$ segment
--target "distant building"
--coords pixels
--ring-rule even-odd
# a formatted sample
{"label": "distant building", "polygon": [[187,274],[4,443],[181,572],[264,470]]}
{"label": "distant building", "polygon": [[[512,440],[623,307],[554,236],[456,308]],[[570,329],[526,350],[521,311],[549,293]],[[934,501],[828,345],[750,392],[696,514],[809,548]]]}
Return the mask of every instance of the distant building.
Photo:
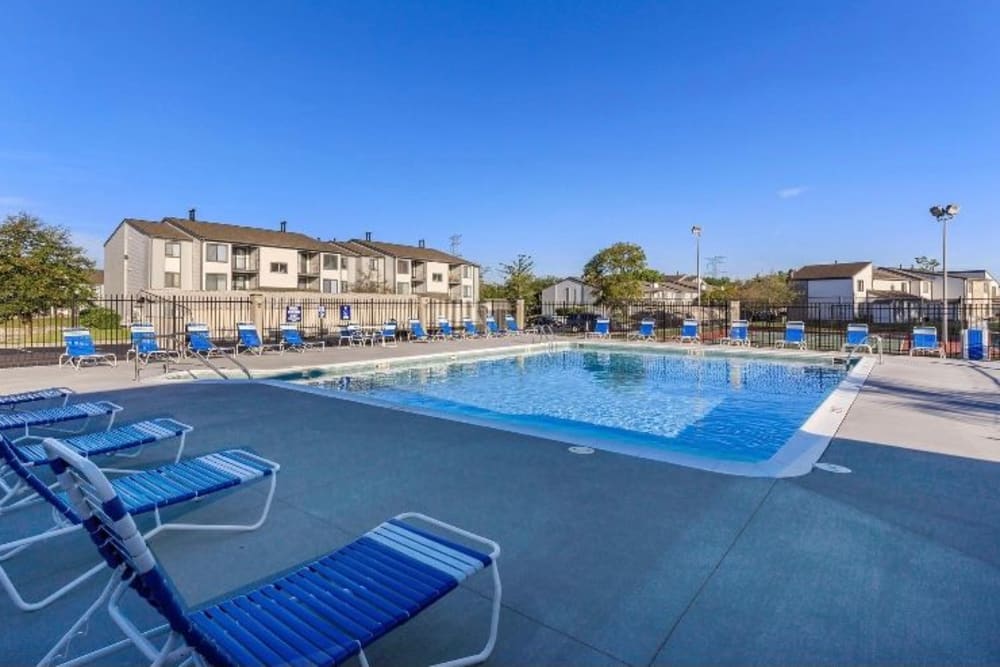
{"label": "distant building", "polygon": [[197,220],[193,209],[187,219],[170,217],[157,221],[125,218],[105,241],[103,290],[108,294],[130,294],[148,290],[175,290],[217,292],[244,291],[300,291],[330,294],[354,291],[425,294],[452,299],[479,299],[479,267],[461,258],[427,248],[365,241],[324,241],[288,230],[283,221],[276,230]]}
{"label": "distant building", "polygon": [[101,299],[104,297],[104,270],[91,270],[88,275],[88,280],[93,291],[94,298]]}
{"label": "distant building", "polygon": [[427,247],[422,239],[415,246],[372,240],[369,233],[364,240],[351,239],[351,246],[360,252],[372,253],[369,257],[383,259],[384,281],[389,290],[397,294],[418,294],[441,299],[478,301],[480,289],[480,267],[462,257]]}
{"label": "distant building", "polygon": [[559,314],[568,309],[587,308],[595,306],[596,292],[594,287],[575,277],[568,277],[542,290],[541,295],[541,315],[551,316]]}
{"label": "distant building", "polygon": [[[649,301],[665,301],[687,303],[693,303],[697,301],[698,293],[698,277],[681,274],[674,275],[663,275],[659,281],[644,284],[643,299]],[[702,294],[707,291],[703,280],[702,282]]]}

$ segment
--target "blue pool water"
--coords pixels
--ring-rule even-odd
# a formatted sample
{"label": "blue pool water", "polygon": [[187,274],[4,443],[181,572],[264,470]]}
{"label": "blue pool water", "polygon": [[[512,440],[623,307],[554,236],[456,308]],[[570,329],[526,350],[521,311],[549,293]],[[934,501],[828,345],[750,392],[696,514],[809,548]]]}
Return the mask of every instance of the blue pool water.
{"label": "blue pool water", "polygon": [[526,354],[496,359],[462,361],[373,373],[325,376],[309,384],[422,411],[527,430],[544,436],[613,450],[647,448],[731,461],[758,462],[771,458],[843,379],[846,372],[831,366],[736,357],[695,357],[675,354],[615,352],[603,350],[571,349],[547,354]]}

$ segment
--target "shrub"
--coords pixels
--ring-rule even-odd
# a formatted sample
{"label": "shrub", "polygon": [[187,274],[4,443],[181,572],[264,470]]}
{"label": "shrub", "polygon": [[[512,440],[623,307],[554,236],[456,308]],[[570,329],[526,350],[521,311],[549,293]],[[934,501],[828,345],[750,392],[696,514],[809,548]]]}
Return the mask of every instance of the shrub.
{"label": "shrub", "polygon": [[120,324],[121,317],[117,312],[111,309],[99,307],[95,307],[82,310],[79,317],[80,325],[88,328],[97,329],[112,329],[117,328]]}

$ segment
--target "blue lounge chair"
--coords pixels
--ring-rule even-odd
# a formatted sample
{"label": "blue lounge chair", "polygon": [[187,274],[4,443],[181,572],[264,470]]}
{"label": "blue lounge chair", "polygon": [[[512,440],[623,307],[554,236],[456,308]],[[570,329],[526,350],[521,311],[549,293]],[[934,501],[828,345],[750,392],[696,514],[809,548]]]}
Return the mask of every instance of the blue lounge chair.
{"label": "blue lounge chair", "polygon": [[210,335],[208,326],[203,323],[189,323],[186,327],[186,333],[188,340],[187,352],[199,356],[206,357],[221,356],[225,354],[235,354],[235,348],[231,347],[221,347],[212,342]]}
{"label": "blue lounge chair", "polygon": [[747,320],[734,320],[731,324],[729,335],[719,339],[719,343],[740,346],[750,346],[749,333],[749,328]]}
{"label": "blue lounge chair", "polygon": [[117,365],[117,356],[113,353],[106,353],[98,351],[95,347],[90,331],[85,328],[67,328],[62,331],[65,345],[65,352],[59,356],[59,367],[68,362],[76,371],[80,369],[83,364],[88,363],[100,364],[107,363],[113,367]]}
{"label": "blue lounge chair", "polygon": [[[127,511],[134,515],[151,514],[155,525],[143,535],[147,539],[165,530],[196,530],[249,531],[260,527],[266,521],[273,499],[279,465],[246,450],[230,449],[141,471],[130,471],[110,482]],[[175,522],[164,523],[159,510],[265,479],[270,479],[270,486],[260,516],[250,524],[199,524]],[[80,514],[73,509],[72,500],[63,493],[56,493],[37,476],[32,467],[22,464],[17,448],[0,435],[0,459],[6,462],[22,482],[52,506],[55,525],[40,533],[0,545],[0,563],[32,546],[80,529],[84,523]],[[4,568],[0,565],[0,584],[19,608],[25,611],[34,611],[50,604],[106,568],[101,564],[90,569],[39,601],[27,602],[11,580]],[[64,442],[49,438],[45,440],[43,458],[46,462],[54,446],[95,467],[78,449]]]}
{"label": "blue lounge chair", "polygon": [[145,365],[152,361],[180,360],[179,352],[164,349],[159,346],[154,328],[151,324],[141,323],[134,323],[130,327],[132,346],[127,352],[125,361],[129,361],[132,357],[136,357],[141,364]]}
{"label": "blue lounge chair", "polygon": [[655,341],[654,331],[655,333],[655,320],[643,319],[640,323],[638,331],[629,333],[628,339],[640,341]]}
{"label": "blue lounge chair", "polygon": [[784,339],[775,343],[775,348],[785,348],[794,346],[801,350],[806,350],[805,329],[805,323],[801,321],[788,321],[786,324]]}
{"label": "blue lounge chair", "polygon": [[595,323],[594,331],[589,331],[585,333],[585,337],[610,338],[610,320],[607,318],[598,318]]}
{"label": "blue lounge chair", "polygon": [[247,322],[237,323],[238,340],[236,346],[236,353],[239,354],[241,346],[244,352],[248,351],[252,354],[261,355],[267,351],[281,351],[282,347],[281,343],[273,344],[269,344],[263,343],[255,324]]}
{"label": "blue lounge chair", "polygon": [[421,322],[417,319],[411,319],[409,322],[409,340],[417,342],[430,342],[430,338],[424,329]]}
{"label": "blue lounge chair", "polygon": [[81,421],[81,425],[74,431],[63,431],[67,433],[80,433],[88,429],[92,419],[107,417],[108,423],[105,430],[111,430],[117,413],[121,411],[122,407],[108,401],[98,401],[69,404],[62,406],[29,411],[7,411],[0,414],[0,432],[19,430],[24,432],[13,442],[32,439],[40,440],[43,436],[32,435],[31,428],[43,428],[56,431],[54,424]]}
{"label": "blue lounge chair", "polygon": [[66,405],[70,396],[74,394],[73,390],[65,387],[53,387],[34,391],[0,395],[0,408],[17,409],[22,405],[42,401],[62,399],[62,405]]}
{"label": "blue lounge chair", "polygon": [[699,333],[699,320],[689,318],[683,320],[679,340],[680,343],[700,343],[701,341]]}
{"label": "blue lounge chair", "polygon": [[462,318],[463,325],[462,338],[476,338],[480,336],[480,333],[474,321],[470,318]]}
{"label": "blue lounge chair", "polygon": [[355,343],[355,340],[358,329],[355,325],[346,325],[341,327],[337,341],[339,346],[346,344],[349,346]]}
{"label": "blue lounge chair", "polygon": [[394,322],[389,322],[384,324],[380,330],[374,332],[372,338],[372,344],[377,343],[383,346],[397,347],[397,324]]}
{"label": "blue lounge chair", "polygon": [[486,337],[498,337],[504,335],[504,331],[501,331],[494,316],[488,315],[485,319],[486,328],[485,333]]}
{"label": "blue lounge chair", "polygon": [[438,327],[434,337],[442,340],[455,338],[456,335],[450,323],[447,319],[439,319],[438,323]]}
{"label": "blue lounge chair", "polygon": [[288,349],[295,351],[302,352],[308,349],[325,349],[325,341],[308,342],[303,339],[299,330],[294,324],[281,324],[280,329],[282,344],[281,351]]}
{"label": "blue lounge chair", "polygon": [[[38,664],[48,666],[103,604],[111,618],[149,662],[168,665],[194,657],[198,663],[218,666],[308,664],[337,665],[357,656],[361,665],[368,665],[365,648],[407,621],[452,590],[469,577],[491,566],[494,588],[490,633],[480,653],[446,663],[450,665],[469,665],[484,661],[491,654],[497,635],[502,590],[496,564],[501,549],[495,542],[420,514],[406,513],[384,522],[355,541],[301,567],[227,599],[189,610],[139,531],[125,500],[96,466],[55,441],[46,441],[46,447],[58,480],[113,573],[102,594]],[[131,588],[168,622],[170,634],[159,647],[143,639],[119,602]],[[487,553],[456,543],[438,534],[444,532],[487,547]]]}
{"label": "blue lounge chair", "polygon": [[842,347],[842,351],[847,352],[866,350],[868,353],[872,353],[872,347],[869,338],[869,328],[867,324],[861,323],[849,323],[847,329],[845,342]]}
{"label": "blue lounge chair", "polygon": [[524,335],[526,332],[518,328],[517,322],[513,315],[508,314],[504,316],[507,335]]}
{"label": "blue lounge chair", "polygon": [[912,344],[909,351],[910,356],[925,354],[931,354],[936,355],[942,358],[946,357],[944,349],[938,339],[938,333],[935,327],[914,327],[912,337]]}

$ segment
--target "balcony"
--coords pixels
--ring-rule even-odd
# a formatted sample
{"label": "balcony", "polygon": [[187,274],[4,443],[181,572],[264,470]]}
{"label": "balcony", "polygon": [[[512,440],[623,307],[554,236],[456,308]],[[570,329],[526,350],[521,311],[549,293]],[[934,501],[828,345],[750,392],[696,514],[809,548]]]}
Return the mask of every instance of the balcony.
{"label": "balcony", "polygon": [[231,262],[231,268],[234,273],[257,273],[259,270],[259,257],[257,248],[253,247],[234,247],[232,251]]}
{"label": "balcony", "polygon": [[318,253],[299,253],[297,268],[298,275],[303,276],[319,276],[320,272],[320,258]]}
{"label": "balcony", "polygon": [[426,265],[422,263],[421,264],[413,266],[411,277],[411,282],[416,283],[424,283],[427,279]]}

